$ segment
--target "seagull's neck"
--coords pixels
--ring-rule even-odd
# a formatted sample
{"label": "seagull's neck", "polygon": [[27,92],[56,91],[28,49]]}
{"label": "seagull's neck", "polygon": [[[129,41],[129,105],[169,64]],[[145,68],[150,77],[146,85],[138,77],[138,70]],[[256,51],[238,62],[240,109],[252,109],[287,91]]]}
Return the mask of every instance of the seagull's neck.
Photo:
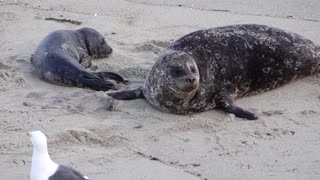
{"label": "seagull's neck", "polygon": [[31,175],[31,180],[38,180],[50,177],[52,175],[56,172],[58,168],[58,164],[54,163],[51,159],[49,155],[46,147],[44,148],[39,149],[35,148],[33,150],[32,160]]}
{"label": "seagull's neck", "polygon": [[43,163],[54,163],[51,159],[48,153],[47,148],[39,149],[35,148],[34,147],[33,152],[32,160],[36,162],[39,161]]}

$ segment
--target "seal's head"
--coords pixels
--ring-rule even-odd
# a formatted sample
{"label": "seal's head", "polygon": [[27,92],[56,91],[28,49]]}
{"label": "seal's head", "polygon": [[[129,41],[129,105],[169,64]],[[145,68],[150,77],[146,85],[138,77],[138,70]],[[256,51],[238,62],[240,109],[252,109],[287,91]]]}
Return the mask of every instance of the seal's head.
{"label": "seal's head", "polygon": [[106,57],[112,53],[112,49],[106,42],[104,37],[97,31],[91,28],[82,28],[78,30],[84,38],[85,42],[88,52],[89,55],[94,58],[102,58]]}
{"label": "seal's head", "polygon": [[199,81],[200,77],[198,68],[196,63],[194,59],[188,54],[184,52],[176,51],[165,52],[167,53],[160,57],[153,67],[151,71],[148,79],[145,84],[144,91],[145,97],[152,103],[157,106],[165,105],[166,106],[171,104],[184,103],[190,100],[196,93],[199,87]]}
{"label": "seal's head", "polygon": [[165,79],[164,82],[166,91],[172,91],[177,94],[186,95],[190,96],[192,94],[198,89],[199,85],[199,72],[196,64],[193,58],[189,55],[185,53],[181,52],[174,52],[167,54],[163,57],[163,61],[165,64],[165,68],[166,76],[162,77]]}

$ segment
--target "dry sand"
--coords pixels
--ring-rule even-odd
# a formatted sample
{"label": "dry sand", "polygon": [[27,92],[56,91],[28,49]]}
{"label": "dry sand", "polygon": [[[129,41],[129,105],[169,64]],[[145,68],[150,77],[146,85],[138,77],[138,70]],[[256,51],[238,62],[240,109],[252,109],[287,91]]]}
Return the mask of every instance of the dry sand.
{"label": "dry sand", "polygon": [[[30,170],[32,149],[28,138],[24,133],[28,130],[41,130],[46,133],[49,139],[49,153],[56,162],[72,166],[94,179],[152,179],[156,180],[173,179],[302,179],[320,179],[320,77],[312,77],[301,80],[267,93],[237,100],[236,103],[257,113],[261,119],[254,121],[244,121],[215,110],[188,116],[180,116],[162,113],[150,106],[145,100],[124,101],[113,101],[103,92],[96,92],[91,90],[53,85],[40,80],[34,73],[30,61],[30,56],[45,35],[57,29],[76,29],[84,26],[95,28],[103,34],[114,50],[112,57],[95,61],[92,70],[112,70],[138,82],[143,82],[156,59],[164,48],[174,40],[183,35],[199,29],[232,24],[247,23],[266,24],[298,33],[320,44],[320,2],[316,0],[274,0],[270,1],[230,0],[183,0],[176,1],[166,0],[65,0],[48,2],[37,0],[0,0],[0,179],[20,180],[28,178]],[[81,25],[46,20],[46,18],[64,18],[82,22]]]}

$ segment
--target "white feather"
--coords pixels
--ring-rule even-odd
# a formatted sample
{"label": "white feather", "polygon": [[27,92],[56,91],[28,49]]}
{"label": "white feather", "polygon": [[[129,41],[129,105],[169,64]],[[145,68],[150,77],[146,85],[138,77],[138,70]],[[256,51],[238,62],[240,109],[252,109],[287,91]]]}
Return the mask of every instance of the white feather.
{"label": "white feather", "polygon": [[30,133],[33,149],[32,162],[30,180],[48,180],[48,178],[54,174],[57,170],[59,165],[53,162],[50,157],[48,153],[47,144],[47,139],[45,135],[40,131],[34,131]]}

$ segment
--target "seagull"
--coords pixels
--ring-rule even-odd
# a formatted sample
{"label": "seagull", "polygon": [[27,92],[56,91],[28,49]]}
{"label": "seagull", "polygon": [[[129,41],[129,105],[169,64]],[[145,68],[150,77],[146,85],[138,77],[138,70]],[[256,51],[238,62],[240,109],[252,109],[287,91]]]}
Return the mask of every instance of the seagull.
{"label": "seagull", "polygon": [[88,176],[84,176],[79,172],[67,166],[57,164],[51,160],[51,159],[48,153],[47,144],[47,139],[45,135],[45,134],[40,131],[33,131],[31,132],[27,132],[27,135],[31,137],[31,142],[33,146],[33,149],[32,162],[30,180],[89,180]]}

